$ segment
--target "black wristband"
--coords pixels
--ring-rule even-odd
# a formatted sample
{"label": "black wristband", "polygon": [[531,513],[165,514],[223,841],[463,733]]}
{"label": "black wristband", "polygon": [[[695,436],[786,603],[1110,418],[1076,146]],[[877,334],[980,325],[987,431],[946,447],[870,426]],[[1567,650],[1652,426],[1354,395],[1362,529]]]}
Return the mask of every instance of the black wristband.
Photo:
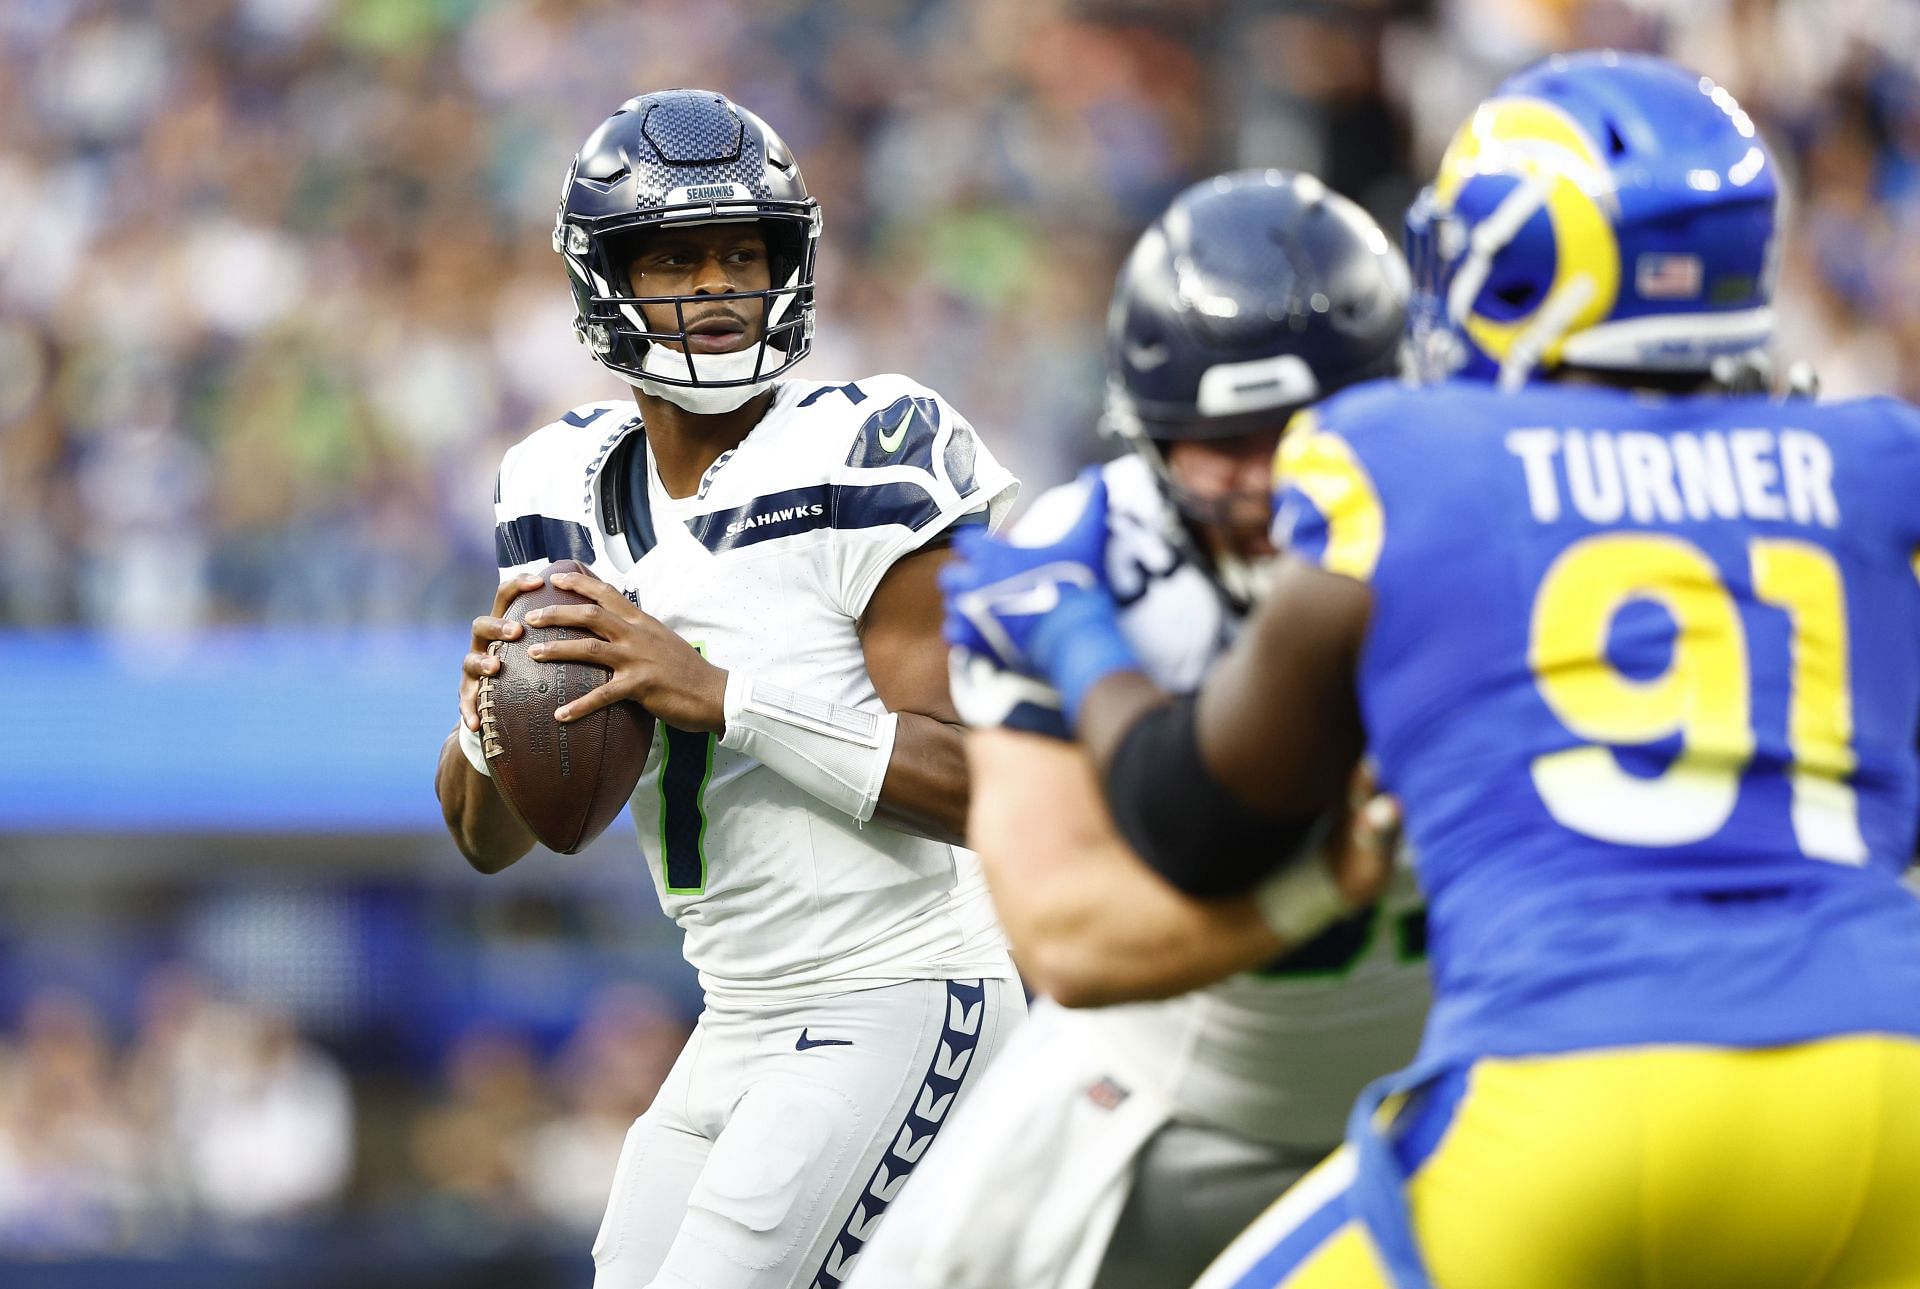
{"label": "black wristband", "polygon": [[1315,832],[1316,819],[1269,818],[1247,807],[1215,778],[1202,759],[1197,739],[1195,699],[1191,695],[1149,712],[1126,733],[1108,768],[1105,784],[1109,804],[1120,833],[1151,867],[1177,889],[1199,898],[1246,894],[1294,856]]}

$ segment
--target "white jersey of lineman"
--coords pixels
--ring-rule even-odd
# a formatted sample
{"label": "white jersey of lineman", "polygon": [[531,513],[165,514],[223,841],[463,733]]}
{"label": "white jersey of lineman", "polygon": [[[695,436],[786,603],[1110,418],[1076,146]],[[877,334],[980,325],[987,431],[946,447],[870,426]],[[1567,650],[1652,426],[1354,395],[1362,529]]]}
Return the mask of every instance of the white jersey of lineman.
{"label": "white jersey of lineman", "polygon": [[[708,472],[696,496],[670,499],[659,479],[633,402],[602,402],[580,407],[507,451],[498,480],[496,547],[503,576],[577,558],[724,669],[740,669],[804,695],[872,712],[884,710],[866,668],[856,625],[892,563],[962,522],[998,522],[1018,487],[966,422],[937,395],[900,375],[882,375],[843,384],[785,380],[761,422]],[[970,852],[851,818],[711,735],[659,727],[630,809],[662,903],[685,932],[684,950],[711,998],[747,1004],[781,1002],[913,979],[1006,978],[1013,974],[977,862]],[[614,499],[624,485],[625,519]]]}
{"label": "white jersey of lineman", "polygon": [[[1419,898],[1405,866],[1389,895],[1375,910],[1338,925],[1267,972],[1246,974],[1174,999],[1076,1013],[1089,1039],[1105,1049],[1109,1070],[1120,1083],[1151,1086],[1167,1099],[1174,1114],[1274,1144],[1318,1149],[1339,1142],[1354,1095],[1371,1079],[1405,1066],[1417,1047],[1429,999]],[[1122,613],[1122,629],[1156,683],[1176,692],[1192,692],[1238,626],[1209,581],[1168,536],[1169,516],[1146,461],[1131,453],[1102,467],[1109,495],[1108,574]],[[1015,529],[1056,529],[1083,506],[1085,485],[1075,482],[1040,496]]]}

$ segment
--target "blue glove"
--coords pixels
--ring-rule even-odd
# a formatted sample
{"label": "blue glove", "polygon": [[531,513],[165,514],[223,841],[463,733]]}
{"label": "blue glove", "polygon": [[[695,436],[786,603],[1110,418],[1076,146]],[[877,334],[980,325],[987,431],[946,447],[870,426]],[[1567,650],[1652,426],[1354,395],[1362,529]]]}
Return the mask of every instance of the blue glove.
{"label": "blue glove", "polygon": [[1067,723],[1060,694],[1045,682],[1001,668],[989,657],[955,645],[949,652],[950,692],[956,711],[964,723],[975,728],[1001,727],[1071,742],[1073,735]]}
{"label": "blue glove", "polygon": [[1105,676],[1140,666],[1119,628],[1118,609],[1106,580],[1107,490],[1095,470],[1081,514],[1062,536],[1044,545],[1017,545],[973,529],[958,535],[955,558],[940,576],[946,609],[945,635],[950,644],[972,656],[987,659],[993,667],[1043,681],[1056,690],[1069,721],[1075,724],[1086,693]]}

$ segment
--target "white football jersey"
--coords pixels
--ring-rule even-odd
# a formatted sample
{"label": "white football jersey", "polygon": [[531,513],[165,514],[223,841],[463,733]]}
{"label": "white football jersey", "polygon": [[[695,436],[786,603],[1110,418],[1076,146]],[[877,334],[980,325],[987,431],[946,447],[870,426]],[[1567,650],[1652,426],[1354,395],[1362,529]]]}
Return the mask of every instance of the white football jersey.
{"label": "white football jersey", "polygon": [[[1092,1040],[1105,1045],[1117,1078],[1148,1083],[1173,1100],[1176,1113],[1278,1144],[1317,1147],[1339,1142],[1355,1095],[1368,1081],[1407,1065],[1417,1047],[1430,996],[1424,960],[1424,920],[1411,873],[1403,864],[1388,897],[1377,908],[1336,925],[1266,971],[1245,974],[1174,999],[1079,1013]],[[1175,692],[1193,691],[1239,625],[1205,574],[1172,538],[1170,515],[1145,460],[1131,453],[1103,466],[1109,497],[1108,575],[1122,612],[1122,629],[1155,682]],[[1064,529],[1083,504],[1085,485],[1077,481],[1038,497],[1015,531],[1041,534]]]}
{"label": "white football jersey", "polygon": [[[696,496],[670,499],[660,481],[633,402],[592,403],[537,431],[505,454],[496,491],[498,560],[503,576],[577,558],[724,669],[741,669],[800,694],[867,711],[884,711],[865,664],[856,624],[892,563],[963,523],[998,523],[1018,487],[965,421],[935,393],[897,374],[847,383],[782,381],[764,418],[708,471]],[[746,1002],[788,1000],[913,979],[1008,977],[1013,973],[976,858],[970,852],[871,823],[862,825],[713,735],[659,726],[630,809],[664,909],[684,929],[684,950],[709,996]]]}

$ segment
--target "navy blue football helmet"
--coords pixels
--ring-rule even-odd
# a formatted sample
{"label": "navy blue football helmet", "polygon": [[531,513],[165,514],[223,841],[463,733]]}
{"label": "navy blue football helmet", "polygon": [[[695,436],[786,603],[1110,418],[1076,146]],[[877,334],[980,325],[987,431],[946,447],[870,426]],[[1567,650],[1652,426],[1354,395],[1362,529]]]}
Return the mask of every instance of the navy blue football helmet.
{"label": "navy blue football helmet", "polygon": [[[711,90],[673,89],[630,98],[591,134],[569,168],[552,234],[553,248],[565,258],[577,307],[576,332],[601,364],[643,390],[701,413],[736,408],[807,355],[814,331],[814,265],[822,223],[819,203],[809,195],[796,162],[784,143],[760,118]],[[644,303],[674,305],[676,329],[650,330],[626,274],[636,234],[665,225],[757,220],[768,246],[771,289],[722,295],[646,297]],[[765,324],[761,342],[735,354],[694,354],[686,344],[685,304],[730,301],[760,309]]]}
{"label": "navy blue football helmet", "polygon": [[[1104,427],[1146,457],[1167,500],[1186,524],[1217,525],[1225,521],[1222,501],[1194,496],[1175,481],[1167,465],[1165,445],[1180,440],[1228,438],[1283,426],[1294,411],[1352,383],[1398,373],[1410,282],[1405,263],[1382,229],[1360,207],[1310,175],[1278,170],[1251,170],[1215,176],[1183,191],[1138,240],[1119,274],[1108,318],[1108,383]],[[1234,607],[1245,608],[1248,590],[1203,560]]]}

